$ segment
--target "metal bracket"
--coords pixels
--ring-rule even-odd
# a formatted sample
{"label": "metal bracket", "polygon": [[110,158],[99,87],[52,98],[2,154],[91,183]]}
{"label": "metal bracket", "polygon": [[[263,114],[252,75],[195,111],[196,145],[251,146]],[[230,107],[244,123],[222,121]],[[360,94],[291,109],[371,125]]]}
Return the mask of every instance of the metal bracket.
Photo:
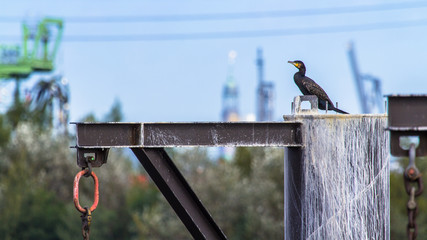
{"label": "metal bracket", "polygon": [[[292,113],[295,114],[299,115],[302,114],[317,114],[318,112],[318,100],[317,96],[313,95],[303,95],[299,96],[296,96],[294,99]],[[301,105],[304,102],[309,102],[311,106],[311,108],[309,109],[303,109]]]}
{"label": "metal bracket", "polygon": [[92,167],[100,167],[107,162],[109,150],[109,148],[97,148],[89,149],[81,148],[77,148],[77,165],[82,168],[84,168],[88,167],[86,160],[87,157],[92,157],[91,164]]}
{"label": "metal bracket", "polygon": [[408,149],[401,148],[400,143],[400,139],[403,137],[418,137],[418,146],[416,149],[416,156],[427,156],[427,95],[388,95],[388,129],[390,132],[390,148],[392,156],[407,157],[409,153]]}

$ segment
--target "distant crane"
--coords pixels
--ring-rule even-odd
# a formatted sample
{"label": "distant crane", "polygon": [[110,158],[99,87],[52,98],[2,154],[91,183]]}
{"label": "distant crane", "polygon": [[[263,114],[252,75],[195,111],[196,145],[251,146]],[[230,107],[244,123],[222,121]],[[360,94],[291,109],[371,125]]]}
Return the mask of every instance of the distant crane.
{"label": "distant crane", "polygon": [[20,80],[28,78],[33,72],[51,72],[54,68],[54,61],[62,37],[63,29],[63,21],[60,19],[48,18],[44,18],[37,25],[36,29],[32,29],[28,24],[24,22],[23,27],[23,37],[22,48],[17,45],[13,46],[0,46],[0,79],[14,79],[16,83],[15,90],[15,101],[19,101],[19,90]]}
{"label": "distant crane", "polygon": [[[237,51],[231,50],[228,55],[228,61],[227,76],[226,81],[223,87],[222,98],[222,121],[229,122],[235,122],[240,120],[239,111],[239,91],[237,83],[234,77],[234,66],[236,59],[237,55]],[[231,147],[219,147],[220,158],[221,158],[227,161],[231,161],[234,155],[235,149]]]}
{"label": "distant crane", "polygon": [[262,57],[262,49],[258,47],[257,52],[257,56],[256,63],[258,71],[258,77],[257,100],[257,121],[272,121],[274,112],[274,82],[265,81],[264,76],[264,61]]}
{"label": "distant crane", "polygon": [[359,99],[362,107],[362,113],[372,113],[376,112],[380,113],[384,112],[384,104],[382,98],[381,85],[381,81],[377,78],[371,75],[362,75],[359,71],[354,51],[353,43],[350,41],[348,49],[348,54],[352,70],[356,84],[358,92]]}

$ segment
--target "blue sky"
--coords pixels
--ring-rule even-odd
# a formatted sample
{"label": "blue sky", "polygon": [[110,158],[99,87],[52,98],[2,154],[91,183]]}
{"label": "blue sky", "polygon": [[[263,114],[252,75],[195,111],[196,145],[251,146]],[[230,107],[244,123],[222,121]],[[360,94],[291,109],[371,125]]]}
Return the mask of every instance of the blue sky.
{"label": "blue sky", "polygon": [[[295,12],[306,12],[325,9],[347,9],[374,6],[407,6],[408,2],[400,1],[300,1],[254,1],[250,0],[186,1],[9,1],[1,4],[0,17],[10,17],[20,19],[49,16],[65,19],[64,37],[57,59],[57,72],[63,74],[69,81],[71,93],[71,121],[77,121],[91,111],[101,118],[110,108],[116,98],[121,101],[126,121],[150,122],[167,121],[220,121],[222,88],[227,76],[227,56],[230,49],[237,52],[234,75],[240,90],[240,113],[245,115],[255,112],[256,71],[255,60],[257,47],[263,47],[265,64],[265,77],[276,84],[276,100],[275,119],[280,120],[282,114],[289,114],[292,98],[300,93],[293,81],[294,67],[286,61],[299,59],[304,61],[307,67],[307,74],[322,86],[334,102],[338,101],[340,108],[351,113],[361,112],[347,54],[347,46],[350,41],[354,41],[357,58],[361,72],[373,75],[382,80],[383,93],[426,93],[427,59],[427,5],[420,1],[410,1],[418,7],[397,9],[347,12],[275,17],[209,20],[140,22],[77,22],[78,17],[151,16],[182,15],[284,11]],[[21,20],[8,22],[0,20],[0,42],[10,44],[15,42],[2,40],[2,36],[21,36]],[[86,36],[107,36],[154,36],[154,40],[124,41],[75,41]],[[240,36],[245,31],[259,31],[264,36],[250,37],[229,37],[233,32]],[[186,33],[197,38],[168,40],[160,39],[166,35],[176,37]],[[225,38],[202,38],[199,33],[211,33],[215,36],[226,31]],[[11,84],[1,83],[0,87],[12,90]],[[269,30],[275,32],[274,36],[264,33]]]}

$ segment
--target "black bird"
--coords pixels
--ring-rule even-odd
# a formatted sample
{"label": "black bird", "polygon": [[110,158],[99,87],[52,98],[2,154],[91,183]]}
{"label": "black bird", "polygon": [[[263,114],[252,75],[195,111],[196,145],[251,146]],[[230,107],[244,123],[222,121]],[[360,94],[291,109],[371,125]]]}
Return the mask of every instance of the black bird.
{"label": "black bird", "polygon": [[344,114],[348,114],[348,113],[335,107],[330,99],[324,90],[314,81],[305,75],[306,71],[306,67],[302,61],[297,60],[295,61],[287,61],[293,65],[300,70],[294,74],[294,80],[296,84],[303,94],[304,95],[314,95],[318,97],[318,108],[322,110],[326,110],[326,101],[328,104],[328,110],[332,110],[336,112]]}

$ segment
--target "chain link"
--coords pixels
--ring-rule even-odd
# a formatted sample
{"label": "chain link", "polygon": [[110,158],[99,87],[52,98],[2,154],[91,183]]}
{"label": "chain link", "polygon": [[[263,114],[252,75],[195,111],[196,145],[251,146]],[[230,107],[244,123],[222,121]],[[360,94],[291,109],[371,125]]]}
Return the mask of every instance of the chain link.
{"label": "chain link", "polygon": [[415,240],[418,234],[418,229],[416,221],[416,216],[418,213],[418,206],[415,200],[415,198],[422,194],[423,190],[423,186],[422,179],[421,175],[415,164],[415,144],[411,144],[409,151],[409,166],[405,169],[404,178],[404,183],[405,189],[409,197],[407,204],[408,217],[407,234],[409,240]]}
{"label": "chain link", "polygon": [[[92,212],[96,209],[99,200],[98,179],[96,175],[92,170],[91,164],[88,158],[86,158],[86,162],[89,168],[85,168],[77,174],[74,180],[73,193],[73,199],[76,209],[82,213],[81,217],[82,225],[82,235],[84,240],[89,240],[90,231],[90,227],[92,220]],[[86,207],[82,208],[79,203],[79,181],[82,176],[87,177],[91,176],[93,178],[95,187],[94,190],[94,203],[90,208]]]}
{"label": "chain link", "polygon": [[82,225],[82,231],[83,239],[85,240],[89,240],[90,231],[90,227],[92,219],[92,214],[89,208],[85,207],[86,211],[86,212],[81,215]]}

